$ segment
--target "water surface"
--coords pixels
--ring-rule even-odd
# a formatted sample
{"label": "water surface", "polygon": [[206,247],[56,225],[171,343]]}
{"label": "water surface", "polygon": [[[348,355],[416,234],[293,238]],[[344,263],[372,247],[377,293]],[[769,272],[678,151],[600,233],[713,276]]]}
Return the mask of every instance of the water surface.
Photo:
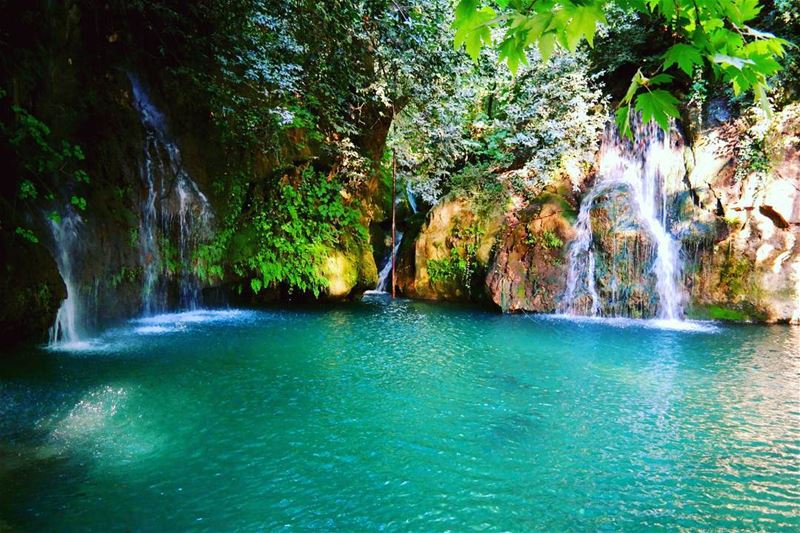
{"label": "water surface", "polygon": [[588,530],[703,528],[798,530],[800,518],[800,328],[696,325],[683,332],[658,323],[573,321],[548,317],[504,316],[481,310],[373,297],[363,303],[323,309],[201,311],[139,319],[65,351],[30,350],[0,364],[0,526],[23,530],[263,530],[312,528],[349,531]]}

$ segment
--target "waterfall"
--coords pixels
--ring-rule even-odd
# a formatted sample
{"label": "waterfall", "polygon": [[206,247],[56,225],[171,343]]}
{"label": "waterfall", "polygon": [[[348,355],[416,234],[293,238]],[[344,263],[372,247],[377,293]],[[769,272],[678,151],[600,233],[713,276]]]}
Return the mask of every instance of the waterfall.
{"label": "waterfall", "polygon": [[[668,197],[670,179],[683,172],[683,159],[680,147],[673,139],[673,133],[666,134],[654,123],[642,124],[637,119],[633,125],[634,141],[620,138],[615,126],[611,125],[606,130],[600,152],[599,171],[595,182],[582,201],[576,225],[576,237],[572,242],[568,251],[569,268],[564,299],[561,309],[562,313],[598,316],[608,316],[625,312],[620,300],[630,296],[631,290],[625,287],[626,280],[622,272],[635,271],[633,277],[639,276],[640,281],[655,278],[654,289],[657,296],[656,317],[673,320],[682,318],[686,298],[682,282],[682,268],[680,242],[669,232]],[[627,229],[648,239],[648,244],[631,246],[635,250],[646,249],[644,265],[618,265],[619,243],[614,232],[612,258],[604,258],[606,266],[602,287],[598,289],[598,253],[609,251],[600,249],[599,237],[594,232],[592,215],[599,203],[612,201],[612,206],[605,211],[615,211],[614,200],[618,210],[632,216]],[[649,292],[641,282],[638,298]],[[629,253],[634,257],[624,257],[629,263],[635,260],[637,254]]]}
{"label": "waterfall", "polygon": [[392,256],[396,256],[402,241],[403,233],[398,231],[396,234],[396,240],[394,248],[389,254],[379,274],[376,289],[371,291],[366,291],[365,294],[380,294],[390,292],[386,289],[390,289],[392,266]]}
{"label": "waterfall", "polygon": [[406,184],[406,194],[409,206],[413,214],[415,214],[419,211],[416,203],[416,201],[413,190],[412,189],[411,184],[407,179]]}
{"label": "waterfall", "polygon": [[49,332],[49,345],[53,347],[64,344],[80,342],[79,326],[80,309],[78,291],[73,275],[73,261],[79,242],[78,230],[82,220],[78,214],[69,209],[60,221],[50,219],[49,224],[53,239],[54,258],[59,272],[66,286],[67,298],[63,300],[58,310],[55,321]]}
{"label": "waterfall", "polygon": [[208,201],[184,168],[178,147],[169,137],[164,116],[156,107],[136,76],[129,75],[135,104],[145,131],[143,158],[140,170],[142,181],[146,194],[141,206],[141,216],[139,241],[140,255],[143,271],[142,301],[145,314],[151,314],[163,311],[169,306],[169,291],[170,281],[177,281],[177,303],[180,308],[193,309],[200,305],[200,282],[191,267],[192,254],[198,245],[210,238],[213,215]]}

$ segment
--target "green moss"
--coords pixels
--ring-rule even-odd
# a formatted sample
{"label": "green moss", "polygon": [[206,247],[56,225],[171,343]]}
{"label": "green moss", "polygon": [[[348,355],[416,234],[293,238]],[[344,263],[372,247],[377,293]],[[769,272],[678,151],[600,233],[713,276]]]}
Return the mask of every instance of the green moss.
{"label": "green moss", "polygon": [[538,245],[547,250],[552,250],[561,249],[565,243],[556,233],[550,230],[545,230],[540,234],[528,233],[525,239],[525,243],[529,246],[534,246]]}
{"label": "green moss", "polygon": [[688,317],[693,319],[710,320],[716,320],[738,322],[758,322],[766,320],[766,315],[761,311],[750,304],[741,304],[729,307],[720,305],[696,305],[691,307],[687,313]]}
{"label": "green moss", "polygon": [[112,287],[116,289],[123,283],[133,283],[138,281],[142,277],[143,272],[141,267],[130,268],[123,265],[120,270],[109,278],[109,282]]}
{"label": "green moss", "polygon": [[454,219],[449,242],[450,247],[449,256],[439,259],[427,259],[427,269],[431,282],[435,284],[453,285],[467,290],[468,294],[472,294],[473,289],[477,288],[479,281],[485,274],[486,265],[482,263],[478,256],[481,239],[485,234],[485,230],[477,221],[467,225],[462,224],[460,220]]}
{"label": "green moss", "polygon": [[537,205],[542,205],[549,204],[557,206],[561,211],[562,216],[572,224],[576,223],[578,214],[575,208],[561,195],[549,192],[543,192],[534,199],[533,203]]}
{"label": "green moss", "polygon": [[733,301],[744,298],[750,292],[751,286],[751,277],[754,267],[752,261],[746,257],[736,256],[729,254],[720,267],[720,284],[725,290],[730,300]]}

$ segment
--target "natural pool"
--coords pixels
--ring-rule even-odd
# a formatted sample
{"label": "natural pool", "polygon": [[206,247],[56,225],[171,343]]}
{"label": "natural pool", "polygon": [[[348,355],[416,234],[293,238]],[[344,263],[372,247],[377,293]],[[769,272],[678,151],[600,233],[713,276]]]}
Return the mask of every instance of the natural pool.
{"label": "natural pool", "polygon": [[798,530],[800,521],[800,328],[700,325],[689,331],[662,329],[651,323],[574,321],[551,317],[505,316],[479,309],[373,298],[362,303],[321,309],[199,311],[135,321],[107,332],[81,349],[59,352],[33,350],[0,364],[0,528],[31,530],[272,530],[276,529],[465,531],[470,529],[560,531],[714,527]]}

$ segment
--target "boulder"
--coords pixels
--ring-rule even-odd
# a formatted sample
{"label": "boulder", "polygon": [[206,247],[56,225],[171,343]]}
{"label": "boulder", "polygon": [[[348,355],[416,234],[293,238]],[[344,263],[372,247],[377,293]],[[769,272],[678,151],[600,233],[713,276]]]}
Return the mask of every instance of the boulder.
{"label": "boulder", "polygon": [[502,202],[487,209],[482,209],[471,200],[463,197],[453,197],[443,201],[432,209],[414,241],[413,254],[401,249],[398,284],[401,293],[413,298],[440,300],[465,300],[480,296],[480,289],[475,293],[472,279],[465,280],[452,278],[432,279],[430,265],[445,265],[450,261],[456,262],[454,253],[469,263],[469,273],[476,274],[485,270],[491,261],[496,238],[503,221],[504,213]]}
{"label": "boulder", "polygon": [[369,288],[374,287],[377,282],[378,274],[373,255],[367,246],[356,250],[331,250],[324,260],[321,270],[322,275],[327,279],[328,283],[323,295],[328,299],[337,300],[349,297],[355,292]]}

